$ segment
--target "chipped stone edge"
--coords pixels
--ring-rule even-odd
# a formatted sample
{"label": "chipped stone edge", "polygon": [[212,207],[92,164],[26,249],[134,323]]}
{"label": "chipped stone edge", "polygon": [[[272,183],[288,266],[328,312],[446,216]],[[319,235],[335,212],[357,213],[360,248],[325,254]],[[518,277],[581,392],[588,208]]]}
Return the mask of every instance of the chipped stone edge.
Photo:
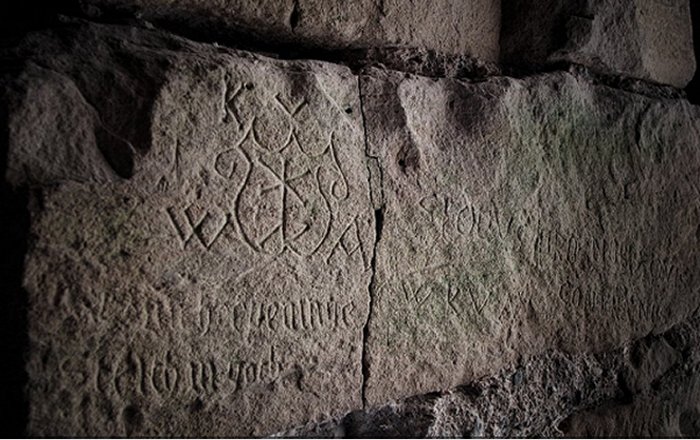
{"label": "chipped stone edge", "polygon": [[[570,354],[553,349],[521,360],[516,365],[449,390],[426,393],[386,402],[384,405],[350,412],[342,416],[329,418],[321,421],[311,421],[288,430],[272,434],[270,438],[301,438],[368,437],[363,427],[377,427],[369,435],[393,437],[405,430],[410,430],[415,437],[444,437],[454,433],[440,431],[438,418],[441,404],[449,412],[450,406],[469,410],[468,416],[474,418],[473,430],[462,435],[481,437],[517,437],[526,436],[560,437],[568,435],[563,428],[571,418],[612,405],[630,405],[655,395],[654,385],[669,381],[685,371],[700,372],[700,350],[697,345],[693,350],[693,341],[700,340],[700,307],[692,315],[663,332],[650,334],[614,349],[600,353],[584,354]],[[533,425],[517,426],[509,432],[498,432],[499,413],[486,413],[492,423],[479,417],[478,410],[488,406],[489,397],[506,397],[517,404],[503,409],[502,415],[507,419],[511,414],[506,412],[516,407],[523,411],[522,417],[532,416],[540,407],[527,407],[527,400],[533,392],[547,393],[543,383],[528,392],[519,392],[522,382],[528,380],[524,373],[530,367],[545,373],[561,366],[562,360],[568,368],[599,371],[595,378],[608,386],[591,389],[588,396],[582,396],[575,379],[591,379],[587,376],[581,378],[569,377],[570,381],[556,384],[564,388],[562,399],[546,398],[552,404],[544,408],[545,413],[553,413],[556,417],[535,421]],[[636,390],[630,388],[629,379],[631,359],[635,350],[654,341],[683,340],[690,331],[692,340],[684,340],[680,347],[672,347],[683,352],[678,361]],[[395,420],[392,416],[407,417],[406,426],[398,428],[392,424]],[[423,417],[432,421],[424,426],[417,419]],[[467,420],[458,419],[467,425]]]}

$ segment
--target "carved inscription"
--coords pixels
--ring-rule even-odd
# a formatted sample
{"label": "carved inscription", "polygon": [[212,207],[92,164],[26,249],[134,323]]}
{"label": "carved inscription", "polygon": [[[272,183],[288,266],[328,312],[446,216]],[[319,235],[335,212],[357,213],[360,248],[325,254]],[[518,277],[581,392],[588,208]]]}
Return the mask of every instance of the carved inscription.
{"label": "carved inscription", "polygon": [[346,328],[351,328],[356,307],[353,301],[345,303],[340,303],[333,300],[327,301],[311,300],[303,298],[294,301],[268,302],[251,301],[243,303],[237,303],[233,308],[233,325],[236,330],[242,333],[248,332],[253,328],[272,330],[285,329],[289,331],[312,330]]}
{"label": "carved inscription", "polygon": [[152,294],[146,297],[141,297],[133,303],[128,305],[123,311],[134,309],[138,310],[137,321],[138,328],[156,333],[178,331],[188,331],[199,336],[205,336],[210,332],[212,325],[212,318],[216,318],[216,309],[213,304],[203,303],[203,296],[199,294],[194,294],[194,307],[190,304],[183,304],[178,301],[174,301],[164,294]]}
{"label": "carved inscription", "polygon": [[171,398],[185,397],[189,395],[201,396],[216,393],[234,393],[243,391],[253,386],[277,383],[284,385],[283,380],[296,366],[286,360],[273,345],[262,350],[256,359],[241,360],[235,359],[223,360],[218,357],[204,360],[181,357],[170,351],[163,355],[139,353],[131,351],[114,360],[103,358],[89,362],[82,368],[75,366],[70,372],[74,384],[76,376],[84,379],[83,384],[92,379],[98,391],[106,395],[115,395],[122,397],[137,395],[148,397]]}
{"label": "carved inscription", "polygon": [[[216,153],[208,170],[221,179],[207,183],[206,191],[222,193],[215,206],[169,206],[165,212],[184,249],[197,245],[209,250],[225,236],[227,228],[245,245],[257,253],[278,255],[289,252],[298,256],[309,257],[315,255],[329,238],[339,204],[348,199],[350,189],[347,177],[338,159],[336,132],[311,127],[315,137],[305,142],[306,135],[302,125],[309,115],[301,115],[310,103],[305,99],[289,100],[278,94],[266,100],[255,94],[254,107],[244,105],[244,95],[257,93],[251,83],[227,85],[224,98],[224,122],[235,122],[244,133],[235,146]],[[340,248],[351,258],[362,243],[349,244],[352,234],[359,235],[351,223],[336,241],[326,261]],[[360,248],[364,264],[365,252]]]}
{"label": "carved inscription", "polygon": [[367,260],[365,251],[361,237],[359,220],[356,215],[351,222],[345,227],[340,235],[333,245],[326,259],[326,264],[329,264],[332,258],[338,253],[344,254],[347,258],[357,258],[361,260],[364,269],[369,269],[369,263]]}
{"label": "carved inscription", "polygon": [[247,338],[255,331],[298,333],[298,332],[331,331],[351,328],[356,319],[357,308],[354,301],[321,300],[303,297],[278,301],[260,301],[254,300],[226,303],[221,300],[207,299],[201,294],[194,295],[194,304],[190,301],[184,302],[172,299],[163,294],[155,295],[151,293],[121,307],[114,314],[134,324],[136,329],[160,334],[164,332],[187,333],[199,336],[206,336],[211,332],[222,333],[230,333]]}
{"label": "carved inscription", "polygon": [[[231,218],[229,214],[218,215],[213,211],[199,210],[195,209],[194,205],[190,205],[179,212],[172,207],[166,208],[166,213],[177,234],[181,241],[183,250],[194,240],[205,249],[210,249],[219,239],[227,226],[231,225]],[[194,212],[199,211],[199,214]]]}
{"label": "carved inscription", "polygon": [[439,306],[445,314],[456,316],[463,320],[476,323],[484,316],[485,309],[494,298],[494,294],[486,289],[474,277],[469,277],[463,269],[447,265],[442,265],[432,268],[427,268],[422,271],[404,275],[400,281],[392,285],[384,285],[379,289],[388,289],[397,295],[401,296],[407,306],[407,314],[412,317],[417,313],[426,312],[428,308]]}
{"label": "carved inscription", "polygon": [[613,272],[618,275],[627,275],[631,277],[644,277],[650,280],[659,279],[670,279],[675,267],[672,258],[658,253],[649,254],[639,237],[623,238],[608,232],[600,225],[596,225],[595,233],[588,234],[551,228],[544,226],[540,217],[523,209],[508,213],[501,209],[492,201],[484,207],[470,202],[457,203],[452,197],[432,194],[419,199],[418,206],[422,214],[441,234],[445,240],[452,240],[456,237],[464,236],[477,240],[501,240],[506,242],[516,250],[522,251],[537,268],[550,268],[562,264],[566,264],[578,271]]}
{"label": "carved inscription", "polygon": [[354,111],[358,106],[357,78],[344,68],[226,54],[217,68],[214,53],[204,69],[197,59],[178,64],[178,75],[163,79],[154,112],[154,152],[145,159],[140,177],[106,186],[101,178],[55,186],[42,192],[32,224],[38,244],[28,256],[25,280],[31,303],[33,348],[28,355],[29,397],[37,409],[31,428],[42,435],[160,436],[175,432],[205,435],[260,435],[292,426],[324,413],[355,407],[362,400],[354,385],[361,374],[357,358],[361,349],[360,329],[366,320],[373,214],[363,152],[361,120]]}
{"label": "carved inscription", "polygon": [[243,129],[243,122],[237,108],[238,102],[237,102],[245,90],[253,90],[255,86],[251,83],[232,83],[230,76],[228,74],[225,81],[224,104],[224,117],[223,122],[228,123],[232,122],[236,124],[239,129]]}
{"label": "carved inscription", "polygon": [[649,254],[638,240],[624,240],[614,236],[610,238],[604,237],[587,236],[550,229],[540,229],[533,234],[534,240],[531,244],[532,259],[538,267],[542,267],[546,261],[549,265],[565,263],[582,270],[594,270],[600,272],[612,272],[618,275],[628,275],[632,277],[644,277],[651,280],[656,279],[668,280],[673,277],[675,266],[672,258],[656,254]]}
{"label": "carved inscription", "polygon": [[105,310],[108,296],[104,289],[94,289],[88,292],[82,292],[74,286],[68,286],[59,280],[52,288],[53,293],[52,305],[55,310],[61,310],[79,320],[94,324],[104,319]]}
{"label": "carved inscription", "polygon": [[[418,199],[415,213],[418,219],[431,227],[442,240],[468,249],[474,245],[475,261],[465,268],[436,267],[404,276],[399,284],[382,287],[390,290],[407,305],[407,313],[412,316],[416,314],[436,318],[454,315],[481,328],[484,319],[490,315],[489,306],[498,298],[510,298],[513,294],[507,286],[508,280],[492,279],[483,283],[471,276],[481,258],[495,258],[490,254],[480,254],[484,247],[498,244],[504,262],[516,260],[526,270],[534,269],[540,278],[554,289],[552,298],[556,298],[566,307],[588,310],[605,310],[611,308],[623,308],[627,304],[635,304],[635,311],[647,317],[660,313],[659,301],[649,301],[644,295],[647,290],[662,295],[679,291],[692,282],[693,275],[688,266],[687,255],[676,252],[669,241],[665,246],[649,246],[648,241],[654,238],[638,234],[627,234],[617,230],[614,222],[600,220],[598,214],[590,217],[599,220],[588,228],[569,229],[560,225],[556,218],[545,221],[537,208],[503,208],[497,201],[475,202],[464,194],[456,196],[433,193]],[[638,200],[621,191],[619,201],[597,209],[636,210]],[[529,292],[528,297],[539,297],[539,292]],[[567,271],[563,282],[560,274],[563,269]],[[526,293],[534,286],[527,286]]]}
{"label": "carved inscription", "polygon": [[470,202],[459,202],[455,198],[444,195],[433,194],[422,197],[418,202],[418,208],[438,229],[442,238],[449,241],[453,235],[464,236],[473,236],[480,239],[492,237],[497,237],[502,239],[514,232],[516,215],[506,215],[493,201],[483,206]]}

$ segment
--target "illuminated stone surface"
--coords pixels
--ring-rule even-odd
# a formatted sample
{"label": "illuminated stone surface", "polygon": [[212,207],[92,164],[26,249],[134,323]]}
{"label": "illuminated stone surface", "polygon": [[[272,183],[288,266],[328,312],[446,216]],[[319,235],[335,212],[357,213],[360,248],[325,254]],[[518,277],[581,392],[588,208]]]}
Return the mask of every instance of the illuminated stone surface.
{"label": "illuminated stone surface", "polygon": [[365,395],[374,405],[393,398],[450,388],[476,379],[527,356],[552,348],[571,353],[606,350],[680,322],[699,306],[700,228],[698,109],[683,101],[654,100],[592,84],[566,73],[540,75],[524,80],[497,78],[477,83],[423,78],[373,71],[361,82],[370,156],[376,156],[383,175],[383,227],[377,250],[374,297],[367,344],[369,372]]}
{"label": "illuminated stone surface", "polygon": [[[29,300],[29,433],[38,436],[260,436],[408,396],[448,389],[501,373],[539,355],[528,374],[544,383],[549,377],[575,381],[590,373],[596,380],[586,402],[624,390],[642,394],[680,359],[691,367],[682,344],[652,340],[651,350],[618,377],[598,372],[597,353],[611,353],[617,363],[621,348],[687,321],[700,304],[699,110],[681,99],[655,99],[595,84],[581,74],[558,72],[521,78],[493,77],[479,82],[431,78],[367,68],[358,77],[344,66],[312,61],[281,61],[137,28],[75,23],[27,36],[17,52],[27,60],[7,88],[9,143],[6,180],[17,188],[29,187],[30,236],[23,281]],[[681,408],[682,433],[692,432],[693,375],[670,386],[690,389]],[[444,397],[435,413],[443,420],[433,435],[450,434],[452,399]],[[568,433],[586,433],[593,429],[583,416],[568,419]],[[651,395],[637,407],[651,420],[661,411]],[[563,387],[559,395],[574,399],[577,389]],[[506,425],[485,432],[512,433]],[[573,409],[556,407],[546,417]]]}
{"label": "illuminated stone surface", "polygon": [[[147,32],[90,26],[61,32],[62,40],[48,36],[35,37],[35,44],[61,45],[51,52],[38,52],[21,78],[11,121],[10,181],[31,184],[32,245],[26,260],[24,284],[29,297],[29,371],[30,433],[39,436],[218,436],[261,435],[325,414],[343,412],[361,405],[362,329],[368,315],[370,264],[374,233],[356,78],[346,69],[322,63],[275,61],[250,55],[207,49]],[[120,130],[120,119],[137,118],[142,124],[141,137]],[[122,101],[109,99],[110,90],[118,88]],[[144,69],[137,72],[127,71],[134,64]]]}

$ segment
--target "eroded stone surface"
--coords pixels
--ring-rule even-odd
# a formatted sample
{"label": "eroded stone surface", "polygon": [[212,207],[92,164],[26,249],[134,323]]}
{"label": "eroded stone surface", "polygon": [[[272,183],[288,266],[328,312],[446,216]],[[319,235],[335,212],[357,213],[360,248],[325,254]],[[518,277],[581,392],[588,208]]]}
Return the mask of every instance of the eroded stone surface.
{"label": "eroded stone surface", "polygon": [[366,0],[356,1],[334,0],[269,0],[252,2],[243,0],[208,1],[188,0],[169,1],[157,0],[88,0],[81,3],[85,11],[97,16],[115,11],[127,11],[145,19],[177,24],[196,29],[213,37],[243,36],[254,40],[258,39],[275,44],[292,43],[296,45],[329,49],[404,46],[432,50],[454,55],[469,55],[488,61],[498,60],[500,21],[500,2],[493,0],[472,0],[468,1],[436,0],[409,2],[401,0]]}
{"label": "eroded stone surface", "polygon": [[[605,353],[572,355],[554,351],[524,360],[516,367],[447,391],[429,393],[400,400],[375,408],[352,412],[344,417],[308,424],[277,435],[283,437],[308,438],[450,438],[497,437],[522,438],[545,437],[549,438],[606,437],[698,437],[698,388],[700,353],[700,316],[696,316],[660,335],[652,335]],[[648,368],[659,361],[665,365],[661,368]],[[634,376],[634,387],[628,380]],[[668,353],[676,354],[664,359]]]}
{"label": "eroded stone surface", "polygon": [[576,412],[559,423],[559,429],[565,437],[663,437],[694,438],[700,436],[700,331],[700,321],[696,318],[686,324],[674,329],[661,337],[651,337],[632,347],[625,373],[621,376],[629,394],[626,399],[612,400],[585,410]]}
{"label": "eroded stone surface", "polygon": [[498,78],[474,84],[450,80],[434,80],[375,71],[362,78],[362,96],[370,155],[376,156],[382,170],[383,226],[377,252],[374,297],[367,344],[369,374],[365,395],[371,404],[409,395],[449,388],[488,374],[525,356],[553,348],[571,353],[592,352],[610,349],[683,320],[699,305],[700,232],[698,110],[686,102],[654,100],[588,83],[564,72],[521,80]]}
{"label": "eroded stone surface", "polygon": [[682,88],[692,79],[696,66],[693,48],[692,27],[688,0],[598,0],[591,1],[570,0],[518,0],[504,3],[501,60],[507,63],[539,64],[552,61],[569,61],[593,67],[605,72],[620,73]]}
{"label": "eroded stone surface", "polygon": [[368,290],[374,229],[369,194],[357,81],[345,68],[310,62],[281,62],[193,43],[142,30],[89,25],[30,36],[22,48],[30,63],[11,88],[10,151],[7,179],[17,185],[31,185],[31,244],[26,261],[24,283],[29,299],[29,434],[37,436],[217,436],[262,435],[329,413],[348,411],[361,405],[362,329],[368,313]]}

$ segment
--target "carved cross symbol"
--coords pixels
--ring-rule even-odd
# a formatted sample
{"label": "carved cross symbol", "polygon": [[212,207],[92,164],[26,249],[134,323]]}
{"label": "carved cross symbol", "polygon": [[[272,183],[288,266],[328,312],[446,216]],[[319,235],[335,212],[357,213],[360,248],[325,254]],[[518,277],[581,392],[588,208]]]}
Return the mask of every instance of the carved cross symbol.
{"label": "carved cross symbol", "polygon": [[[282,168],[280,173],[275,172],[272,167],[267,164],[259,158],[257,161],[274,179],[275,183],[261,189],[261,194],[263,195],[275,190],[279,191],[280,203],[279,222],[271,229],[269,233],[260,239],[257,244],[260,247],[276,233],[281,232],[283,245],[286,246],[286,228],[288,220],[287,214],[289,201],[289,197],[292,196],[303,205],[307,205],[305,201],[291,184],[293,182],[312,174],[308,168],[303,172],[291,177],[288,174],[288,169],[289,159],[285,157],[282,161]],[[305,233],[309,229],[309,225],[305,224],[303,229],[292,237],[291,240],[295,240]]]}
{"label": "carved cross symbol", "polygon": [[308,169],[304,172],[293,177],[288,177],[287,174],[289,159],[285,158],[284,157],[282,165],[282,172],[279,174],[274,171],[270,166],[261,160],[257,160],[262,166],[268,170],[270,174],[274,177],[277,183],[262,189],[262,194],[265,194],[276,189],[279,189],[282,197],[285,198],[289,192],[296,197],[301,203],[305,203],[298,193],[289,183],[302,178],[310,174]]}
{"label": "carved cross symbol", "polygon": [[[245,170],[242,183],[235,196],[233,215],[242,239],[252,250],[269,254],[281,254],[288,250],[299,256],[309,256],[315,253],[327,238],[332,218],[330,204],[323,191],[321,183],[321,170],[329,147],[319,156],[310,156],[304,152],[295,134],[291,133],[281,148],[273,150],[265,148],[255,137],[253,121],[244,140],[235,148],[241,153]],[[217,172],[227,178],[232,174],[234,158],[226,156],[218,162]],[[347,196],[347,184],[344,180],[340,191],[333,191],[337,184],[333,182],[331,191],[342,192],[339,196]],[[260,222],[261,210],[264,221]]]}

